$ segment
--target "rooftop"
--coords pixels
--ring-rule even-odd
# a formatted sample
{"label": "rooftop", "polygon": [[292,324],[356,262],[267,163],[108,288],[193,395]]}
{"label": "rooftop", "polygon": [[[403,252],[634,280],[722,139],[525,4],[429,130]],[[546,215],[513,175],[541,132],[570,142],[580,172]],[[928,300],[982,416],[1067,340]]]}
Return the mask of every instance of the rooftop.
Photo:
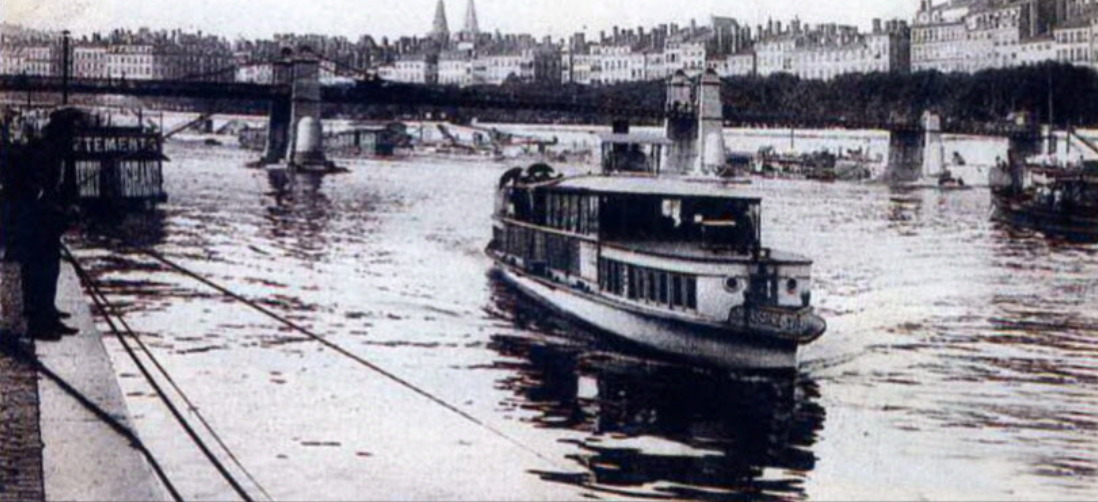
{"label": "rooftop", "polygon": [[605,133],[599,134],[599,138],[602,143],[615,144],[634,144],[657,145],[669,145],[673,143],[662,134],[648,133]]}
{"label": "rooftop", "polygon": [[600,175],[590,175],[587,176],[570,177],[552,181],[542,185],[571,190],[615,194],[649,195],[681,198],[696,197],[736,199],[757,203],[761,203],[761,196],[745,193],[744,185],[724,182],[718,179],[660,176],[662,177],[619,175],[608,176]]}

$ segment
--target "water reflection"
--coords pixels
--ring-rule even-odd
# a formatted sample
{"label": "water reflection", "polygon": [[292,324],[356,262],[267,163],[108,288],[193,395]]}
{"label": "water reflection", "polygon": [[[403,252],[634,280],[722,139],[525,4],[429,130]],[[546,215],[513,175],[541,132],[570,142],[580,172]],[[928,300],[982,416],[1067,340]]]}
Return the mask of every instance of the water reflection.
{"label": "water reflection", "polygon": [[517,334],[494,334],[490,347],[506,358],[502,363],[511,375],[498,384],[513,395],[501,406],[534,413],[527,421],[541,428],[566,429],[582,433],[581,438],[564,440],[577,448],[568,458],[587,471],[583,475],[537,472],[544,479],[617,495],[664,498],[709,499],[804,499],[802,481],[817,461],[811,449],[824,422],[824,410],[818,402],[817,385],[808,377],[794,373],[742,374],[700,369],[612,348],[605,339],[571,325],[493,277],[493,301],[499,315],[526,329]]}
{"label": "water reflection", "polygon": [[887,215],[888,226],[902,236],[913,236],[918,234],[921,228],[924,208],[924,200],[922,194],[918,191],[908,189],[890,188],[889,204]]}
{"label": "water reflection", "polygon": [[269,169],[267,173],[273,204],[267,207],[266,218],[270,224],[268,237],[275,241],[284,243],[292,256],[309,261],[320,261],[326,258],[328,245],[328,228],[334,216],[333,203],[322,189],[325,176],[317,173],[294,173],[284,169]]}

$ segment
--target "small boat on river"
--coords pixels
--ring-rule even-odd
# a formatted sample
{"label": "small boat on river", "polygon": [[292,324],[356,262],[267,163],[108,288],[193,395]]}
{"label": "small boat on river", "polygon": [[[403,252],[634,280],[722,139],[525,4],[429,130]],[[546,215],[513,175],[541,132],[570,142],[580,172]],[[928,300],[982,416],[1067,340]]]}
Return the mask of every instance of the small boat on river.
{"label": "small boat on river", "polygon": [[1074,166],[1041,166],[1017,162],[1001,164],[992,174],[991,184],[994,209],[994,219],[1014,225],[1075,240],[1098,241],[1098,161],[1086,161]]}
{"label": "small boat on river", "polygon": [[677,164],[687,157],[675,152],[676,142],[659,135],[630,134],[620,131],[602,136],[602,168],[599,174],[564,177],[545,164],[509,170],[501,177],[497,193],[492,240],[487,250],[505,280],[530,296],[590,326],[651,349],[711,365],[750,369],[789,369],[796,366],[798,349],[823,335],[827,325],[811,306],[811,259],[766,248],[761,244],[761,198],[741,192],[746,188],[725,183],[719,178],[684,175],[689,169]]}

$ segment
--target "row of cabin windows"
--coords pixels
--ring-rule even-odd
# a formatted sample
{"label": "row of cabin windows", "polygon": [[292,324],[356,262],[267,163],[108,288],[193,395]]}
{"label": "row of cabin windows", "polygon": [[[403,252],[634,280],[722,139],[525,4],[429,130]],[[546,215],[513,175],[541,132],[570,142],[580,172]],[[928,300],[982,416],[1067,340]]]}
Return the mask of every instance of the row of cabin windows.
{"label": "row of cabin windows", "polygon": [[521,258],[529,263],[538,262],[544,262],[548,268],[578,276],[580,263],[580,243],[578,239],[514,225],[506,225],[503,229],[503,235],[497,236],[503,244],[504,252]]}
{"label": "row of cabin windows", "polygon": [[545,225],[554,228],[581,234],[591,235],[599,233],[599,202],[597,197],[577,194],[560,193],[550,192],[545,195]]}
{"label": "row of cabin windows", "polygon": [[673,273],[650,268],[637,266],[607,259],[599,259],[599,282],[601,290],[629,299],[672,308],[697,310],[697,292],[696,277],[692,275]]}

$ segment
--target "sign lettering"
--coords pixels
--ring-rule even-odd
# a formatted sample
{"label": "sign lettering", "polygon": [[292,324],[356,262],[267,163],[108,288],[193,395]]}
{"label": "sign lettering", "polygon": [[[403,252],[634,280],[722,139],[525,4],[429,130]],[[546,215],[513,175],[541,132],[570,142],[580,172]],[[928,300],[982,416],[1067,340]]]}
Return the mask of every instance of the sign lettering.
{"label": "sign lettering", "polygon": [[75,138],[73,148],[74,154],[100,156],[107,155],[118,155],[158,151],[158,138],[154,135],[136,135],[132,136],[79,136]]}

